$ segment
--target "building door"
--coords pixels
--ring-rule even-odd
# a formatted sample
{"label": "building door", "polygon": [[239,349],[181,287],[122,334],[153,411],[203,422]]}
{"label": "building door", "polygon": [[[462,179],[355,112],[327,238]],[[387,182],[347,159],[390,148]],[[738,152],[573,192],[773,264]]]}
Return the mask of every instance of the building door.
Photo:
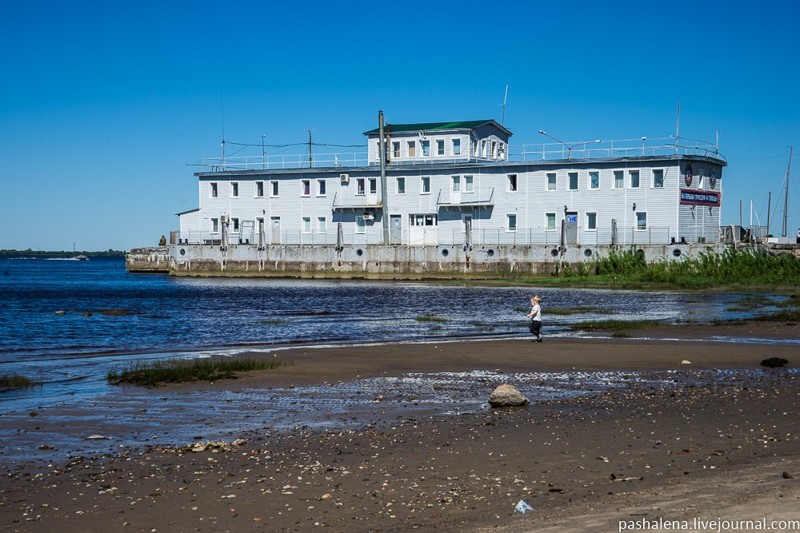
{"label": "building door", "polygon": [[390,244],[394,245],[398,244],[402,244],[402,219],[401,215],[390,215]]}
{"label": "building door", "polygon": [[281,236],[280,217],[271,217],[270,232],[270,244],[281,244]]}
{"label": "building door", "polygon": [[578,216],[577,212],[566,212],[565,216],[566,230],[566,245],[573,245],[577,244],[578,224],[577,225]]}
{"label": "building door", "polygon": [[451,189],[451,203],[455,204],[459,204],[461,201],[461,177],[456,175],[457,176],[452,176]]}

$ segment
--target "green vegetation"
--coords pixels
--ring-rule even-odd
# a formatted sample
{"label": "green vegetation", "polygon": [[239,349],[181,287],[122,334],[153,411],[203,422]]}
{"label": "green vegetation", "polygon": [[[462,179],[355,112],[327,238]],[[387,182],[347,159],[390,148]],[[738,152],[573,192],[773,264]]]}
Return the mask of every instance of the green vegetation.
{"label": "green vegetation", "polygon": [[287,363],[281,359],[217,358],[210,359],[188,360],[173,359],[164,361],[148,362],[136,362],[122,372],[110,371],[106,379],[112,384],[132,384],[152,387],[167,383],[180,383],[198,381],[216,381],[224,379],[237,379],[237,372],[274,369],[283,366]]}
{"label": "green vegetation", "polygon": [[437,322],[441,323],[449,321],[444,318],[435,316],[433,315],[428,314],[424,315],[416,316],[415,320],[419,322]]}
{"label": "green vegetation", "polygon": [[[594,262],[578,264],[564,264],[555,278],[554,285],[598,286],[622,288],[651,288],[668,287],[691,288],[728,287],[785,287],[795,289],[800,285],[800,259],[790,255],[775,256],[762,251],[728,249],[721,253],[701,253],[697,258],[688,258],[681,261],[670,261],[647,263],[643,255],[633,250],[614,251]],[[539,283],[543,280],[530,280]]]}
{"label": "green vegetation", "polygon": [[9,375],[0,375],[0,388],[5,389],[14,389],[29,388],[39,386],[41,383],[19,374],[11,374]]}
{"label": "green vegetation", "polygon": [[638,320],[634,321],[614,320],[603,320],[601,321],[587,321],[572,325],[571,329],[575,330],[594,331],[600,330],[604,331],[621,332],[659,326],[661,322],[654,320]]}

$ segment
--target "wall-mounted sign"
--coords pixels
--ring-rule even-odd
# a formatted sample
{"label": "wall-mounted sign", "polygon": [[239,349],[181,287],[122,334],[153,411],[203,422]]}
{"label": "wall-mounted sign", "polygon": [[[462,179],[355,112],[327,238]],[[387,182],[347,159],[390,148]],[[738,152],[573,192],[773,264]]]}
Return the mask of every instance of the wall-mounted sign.
{"label": "wall-mounted sign", "polygon": [[685,173],[684,177],[686,186],[689,187],[692,185],[693,175],[693,171],[692,166],[691,164],[687,164],[685,168]]}
{"label": "wall-mounted sign", "polygon": [[687,205],[702,205],[719,207],[721,196],[719,192],[698,190],[680,189],[680,204]]}

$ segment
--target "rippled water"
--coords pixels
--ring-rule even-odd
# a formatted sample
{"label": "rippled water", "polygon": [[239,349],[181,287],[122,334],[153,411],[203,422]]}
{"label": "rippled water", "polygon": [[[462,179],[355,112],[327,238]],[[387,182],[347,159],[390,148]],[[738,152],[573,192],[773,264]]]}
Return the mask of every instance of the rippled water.
{"label": "rippled water", "polygon": [[[764,301],[780,301],[781,295],[557,289],[536,289],[529,287],[486,287],[398,282],[249,279],[186,279],[153,274],[127,274],[122,259],[93,259],[87,261],[0,260],[0,375],[19,373],[42,382],[41,388],[0,391],[0,458],[24,458],[48,452],[52,445],[61,454],[112,449],[117,446],[224,436],[248,428],[358,423],[383,415],[387,407],[404,416],[427,412],[456,413],[485,408],[485,391],[468,384],[499,381],[509,376],[438,374],[400,376],[313,387],[211,393],[197,390],[162,397],[150,390],[109,386],[105,378],[109,370],[118,370],[137,360],[275,349],[293,344],[326,345],[339,343],[438,342],[457,339],[527,336],[528,299],[534,290],[543,296],[545,333],[549,336],[567,335],[571,324],[588,320],[654,319],[667,322],[698,321],[744,317],[772,310]],[[618,373],[592,373],[577,381],[552,375],[513,376],[531,400],[603,389],[624,378]],[[50,434],[27,428],[37,411],[52,421],[62,416],[64,431]],[[86,439],[98,431],[109,438],[96,442]],[[761,302],[753,310],[751,297]]]}
{"label": "rippled water", "polygon": [[[527,335],[528,298],[534,289],[542,295],[546,333],[551,336],[567,330],[570,324],[581,321],[611,319],[652,319],[664,321],[703,321],[750,316],[745,294],[623,291],[569,289],[535,289],[528,287],[485,287],[401,282],[255,279],[187,279],[155,274],[128,274],[121,258],[83,261],[50,261],[39,259],[0,260],[0,374],[21,373],[45,384],[35,391],[7,391],[0,393],[0,401],[44,401],[76,394],[95,394],[108,389],[104,379],[109,370],[127,365],[132,360],[158,357],[195,356],[221,349],[227,351],[301,343],[318,344],[393,341],[424,341],[446,338]],[[555,314],[562,309],[581,310],[570,314]],[[758,295],[778,300],[780,295]]]}

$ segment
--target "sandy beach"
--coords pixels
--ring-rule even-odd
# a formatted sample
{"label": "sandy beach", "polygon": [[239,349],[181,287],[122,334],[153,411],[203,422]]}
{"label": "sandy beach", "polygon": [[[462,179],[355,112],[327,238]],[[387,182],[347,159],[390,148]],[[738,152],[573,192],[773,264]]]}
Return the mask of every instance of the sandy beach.
{"label": "sandy beach", "polygon": [[[346,382],[367,377],[486,370],[512,376],[535,372],[564,372],[573,383],[591,371],[616,371],[617,383],[609,389],[594,382],[581,393],[531,403],[528,407],[447,414],[405,409],[414,399],[395,399],[395,390],[376,391],[370,408],[353,413],[348,423],[280,430],[269,427],[244,431],[223,442],[194,441],[153,443],[111,454],[79,455],[57,460],[4,461],[0,455],[0,530],[5,531],[478,531],[606,531],[655,529],[711,530],[713,520],[727,521],[741,530],[756,529],[755,520],[800,531],[800,381],[795,370],[799,345],[774,341],[800,338],[797,324],[752,324],[732,326],[673,326],[633,332],[631,338],[546,338],[542,344],[523,338],[443,343],[288,349],[279,355],[290,363],[276,370],[249,374],[238,380],[166,387],[145,391],[156,399],[198,390],[268,389]],[[81,427],[64,428],[64,413],[52,417],[46,410],[27,421],[0,417],[0,424],[18,423],[20,435],[52,431],[87,431]],[[469,394],[487,398],[495,385],[471,377],[462,384]],[[770,356],[790,360],[788,368],[766,369],[759,363]],[[533,508],[523,514],[514,510],[521,500]],[[736,337],[748,338],[748,342],[712,342]]]}

